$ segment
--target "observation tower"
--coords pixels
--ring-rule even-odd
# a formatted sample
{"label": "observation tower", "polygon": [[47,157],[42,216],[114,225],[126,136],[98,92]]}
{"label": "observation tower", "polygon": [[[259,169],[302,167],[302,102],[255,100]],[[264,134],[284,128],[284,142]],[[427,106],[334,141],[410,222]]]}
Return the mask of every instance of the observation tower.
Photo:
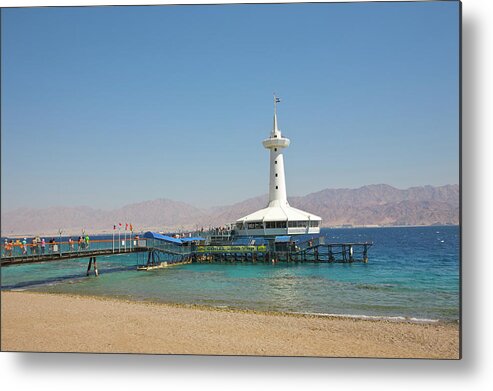
{"label": "observation tower", "polygon": [[320,232],[321,218],[313,214],[291,207],[287,200],[283,152],[290,144],[290,140],[282,135],[278,127],[277,114],[277,105],[281,100],[274,95],[274,115],[273,128],[269,137],[262,142],[263,146],[270,151],[269,203],[266,208],[257,211],[241,218],[236,221],[236,226],[235,231],[238,236],[271,236],[286,235],[317,234]]}

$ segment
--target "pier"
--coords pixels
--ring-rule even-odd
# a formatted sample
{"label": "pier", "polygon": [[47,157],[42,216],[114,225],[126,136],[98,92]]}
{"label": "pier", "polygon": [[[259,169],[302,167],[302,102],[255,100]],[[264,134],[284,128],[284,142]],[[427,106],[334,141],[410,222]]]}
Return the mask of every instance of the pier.
{"label": "pier", "polygon": [[111,240],[94,240],[87,244],[82,244],[60,241],[55,244],[46,244],[45,249],[39,245],[27,244],[25,248],[18,245],[14,247],[5,248],[2,244],[1,266],[6,266],[20,264],[35,263],[83,258],[94,258],[100,256],[105,256],[149,251],[144,241],[128,238],[119,242]]}
{"label": "pier", "polygon": [[93,263],[97,276],[96,257],[138,253],[137,264],[138,270],[152,270],[170,266],[191,263],[234,263],[238,262],[247,263],[266,262],[270,263],[285,262],[345,263],[368,262],[368,252],[373,242],[333,243],[325,243],[324,237],[314,237],[303,242],[292,241],[290,236],[282,236],[266,239],[264,244],[257,245],[253,244],[243,245],[234,244],[229,233],[219,241],[215,237],[206,235],[207,239],[200,237],[187,237],[179,239],[150,232],[143,238],[129,239],[117,248],[112,240],[96,240],[91,242],[92,248],[73,249],[68,243],[61,242],[57,247],[50,248],[48,253],[41,253],[38,249],[19,254],[8,255],[2,250],[1,267],[5,266],[54,261],[63,261],[84,258],[89,258],[88,273]]}
{"label": "pier", "polygon": [[361,243],[341,243],[319,244],[308,246],[304,248],[300,248],[296,246],[287,246],[281,249],[269,246],[198,246],[196,251],[192,253],[193,262],[203,263],[224,262],[234,263],[237,262],[249,262],[253,263],[262,262],[294,262],[341,263],[368,262],[368,250],[374,244],[370,242],[363,242]]}

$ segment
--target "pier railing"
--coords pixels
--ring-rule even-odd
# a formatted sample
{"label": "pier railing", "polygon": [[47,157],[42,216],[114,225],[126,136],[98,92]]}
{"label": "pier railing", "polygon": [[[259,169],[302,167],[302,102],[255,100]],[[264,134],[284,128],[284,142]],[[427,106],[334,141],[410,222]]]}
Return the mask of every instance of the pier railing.
{"label": "pier railing", "polygon": [[65,257],[70,254],[75,255],[80,255],[92,253],[98,250],[105,250],[111,253],[120,253],[131,252],[136,248],[146,247],[146,239],[126,238],[121,238],[120,240],[104,239],[91,240],[80,242],[56,241],[53,243],[46,242],[43,247],[41,243],[35,244],[29,243],[25,245],[20,242],[15,242],[12,244],[1,244],[1,259],[25,259],[27,260],[47,258],[47,256],[56,257],[56,256]]}

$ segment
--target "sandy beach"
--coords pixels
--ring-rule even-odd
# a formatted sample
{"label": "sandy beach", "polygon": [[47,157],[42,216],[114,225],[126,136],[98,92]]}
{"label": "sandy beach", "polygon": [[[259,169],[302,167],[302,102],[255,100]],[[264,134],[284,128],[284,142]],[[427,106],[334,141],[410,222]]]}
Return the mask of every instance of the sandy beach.
{"label": "sandy beach", "polygon": [[107,352],[130,353],[238,355],[361,357],[386,357],[459,359],[459,329],[457,324],[421,324],[380,320],[368,320],[222,310],[126,301],[114,299],[21,292],[1,292],[1,351],[67,352]]}

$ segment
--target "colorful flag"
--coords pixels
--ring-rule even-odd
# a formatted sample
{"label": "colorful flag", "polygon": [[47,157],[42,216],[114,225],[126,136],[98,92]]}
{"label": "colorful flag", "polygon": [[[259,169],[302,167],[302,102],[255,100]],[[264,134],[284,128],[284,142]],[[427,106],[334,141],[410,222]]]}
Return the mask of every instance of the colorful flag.
{"label": "colorful flag", "polygon": [[134,232],[133,231],[133,227],[131,223],[130,225],[130,231]]}
{"label": "colorful flag", "polygon": [[119,227],[122,227],[122,223],[119,223]]}
{"label": "colorful flag", "polygon": [[116,226],[115,224],[113,229],[116,230]]}
{"label": "colorful flag", "polygon": [[128,230],[128,223],[126,223],[125,226],[125,230]]}

